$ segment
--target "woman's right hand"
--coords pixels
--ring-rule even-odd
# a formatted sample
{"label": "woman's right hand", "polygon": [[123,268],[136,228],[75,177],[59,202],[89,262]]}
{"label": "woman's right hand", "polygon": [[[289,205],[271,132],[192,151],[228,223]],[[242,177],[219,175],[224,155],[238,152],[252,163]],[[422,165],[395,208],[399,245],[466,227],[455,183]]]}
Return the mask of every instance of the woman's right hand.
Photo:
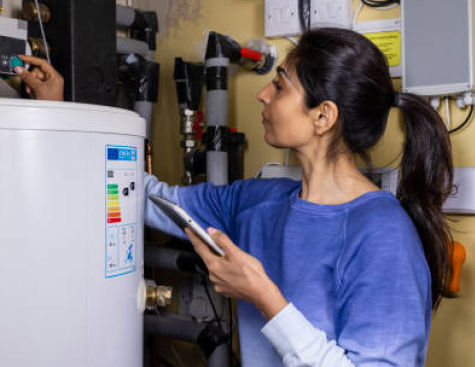
{"label": "woman's right hand", "polygon": [[40,100],[47,100],[64,101],[64,81],[62,76],[44,59],[31,56],[26,56],[20,55],[19,58],[25,63],[36,66],[32,71],[28,71],[23,67],[16,67],[15,71],[19,77],[23,80],[26,85],[26,91],[30,96],[32,98]]}

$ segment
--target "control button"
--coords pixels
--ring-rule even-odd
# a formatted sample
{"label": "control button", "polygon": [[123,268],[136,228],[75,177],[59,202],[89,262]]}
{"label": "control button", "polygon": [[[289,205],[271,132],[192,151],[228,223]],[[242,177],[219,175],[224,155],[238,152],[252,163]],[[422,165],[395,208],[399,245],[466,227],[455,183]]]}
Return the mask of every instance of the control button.
{"label": "control button", "polygon": [[23,67],[23,62],[17,57],[15,56],[10,59],[10,64],[12,68],[19,67]]}
{"label": "control button", "polygon": [[129,189],[128,188],[124,188],[123,191],[122,190],[124,196],[128,196],[129,194]]}
{"label": "control button", "polygon": [[130,185],[130,189],[133,190],[135,189],[135,182],[131,182]]}

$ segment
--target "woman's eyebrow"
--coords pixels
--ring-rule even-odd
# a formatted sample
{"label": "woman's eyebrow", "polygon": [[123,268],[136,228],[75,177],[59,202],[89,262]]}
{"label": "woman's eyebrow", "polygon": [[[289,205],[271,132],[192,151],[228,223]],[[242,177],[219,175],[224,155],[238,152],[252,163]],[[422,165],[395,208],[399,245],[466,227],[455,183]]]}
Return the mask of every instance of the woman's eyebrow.
{"label": "woman's eyebrow", "polygon": [[295,88],[296,88],[296,86],[285,69],[285,68],[281,66],[277,66],[276,71],[276,72],[279,76],[280,74],[284,75],[284,79],[286,79],[290,84],[291,85]]}
{"label": "woman's eyebrow", "polygon": [[290,78],[286,71],[283,67],[279,66],[277,66],[276,70],[277,74],[283,74],[286,78],[290,80]]}

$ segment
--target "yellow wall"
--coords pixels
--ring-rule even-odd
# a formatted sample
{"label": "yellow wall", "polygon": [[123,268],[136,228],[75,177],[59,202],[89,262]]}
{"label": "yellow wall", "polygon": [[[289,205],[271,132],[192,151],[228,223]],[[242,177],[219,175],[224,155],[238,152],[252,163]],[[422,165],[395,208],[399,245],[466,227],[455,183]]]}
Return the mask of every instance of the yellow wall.
{"label": "yellow wall", "polygon": [[[264,0],[172,0],[156,2],[151,0],[136,0],[137,7],[159,10],[161,24],[166,30],[159,36],[158,49],[158,60],[161,64],[160,95],[155,117],[154,148],[154,170],[162,180],[172,183],[178,183],[182,173],[178,112],[174,82],[172,77],[174,57],[180,56],[189,61],[200,61],[203,55],[204,40],[203,32],[208,29],[229,34],[242,43],[252,38],[263,37]],[[467,260],[462,273],[460,298],[453,300],[445,300],[435,316],[431,334],[427,365],[431,367],[460,367],[475,366],[475,350],[472,346],[475,340],[475,282],[474,263],[475,219],[471,216],[451,217],[454,237],[465,245],[467,250]],[[271,161],[283,162],[284,152],[266,146],[263,140],[263,130],[260,120],[261,108],[255,97],[259,90],[271,79],[272,75],[258,76],[245,71],[240,71],[231,79],[229,90],[229,124],[246,133],[248,147],[245,157],[245,175],[250,178],[265,163]],[[398,111],[392,111],[386,134],[373,151],[373,161],[376,166],[385,166],[400,153],[403,140],[400,117]],[[454,162],[456,166],[475,165],[475,126],[471,126],[453,136]],[[358,19],[367,20],[399,17],[399,9],[388,11],[378,11],[365,8]],[[291,44],[286,39],[270,40],[270,44],[277,45],[281,61]],[[452,121],[462,121],[466,112],[461,112],[453,105]],[[395,80],[397,86],[401,81]],[[443,108],[440,112],[445,116]]]}
{"label": "yellow wall", "polygon": [[[178,183],[182,173],[180,141],[175,85],[172,77],[174,57],[180,56],[189,61],[200,61],[203,55],[204,41],[203,32],[209,29],[229,34],[241,43],[255,37],[263,37],[263,0],[135,0],[135,6],[145,9],[159,10],[161,32],[158,44],[158,60],[161,65],[160,94],[158,107],[155,112],[154,151],[154,170],[162,180],[172,183]],[[475,339],[475,278],[474,265],[475,219],[471,216],[455,216],[450,218],[455,238],[463,243],[467,250],[467,260],[462,273],[460,297],[455,300],[445,300],[434,318],[428,354],[428,367],[462,367],[475,366],[475,350],[473,346]],[[245,157],[245,176],[250,177],[267,161],[283,161],[284,152],[266,146],[263,140],[263,130],[260,120],[261,108],[255,97],[260,88],[271,79],[273,75],[259,76],[240,70],[230,81],[229,112],[229,124],[246,133],[248,147]],[[400,151],[403,140],[400,117],[397,111],[392,111],[388,131],[372,153],[375,166],[383,166],[392,161]],[[475,165],[475,126],[469,126],[452,137],[455,166],[466,166]],[[367,20],[399,17],[399,9],[388,11],[377,11],[365,8],[359,19]],[[19,8],[22,0],[4,0],[5,15],[10,16]],[[269,40],[279,48],[280,61],[291,45],[287,40]],[[458,111],[453,105],[452,121],[463,121],[465,112]],[[446,112],[441,108],[444,117]]]}

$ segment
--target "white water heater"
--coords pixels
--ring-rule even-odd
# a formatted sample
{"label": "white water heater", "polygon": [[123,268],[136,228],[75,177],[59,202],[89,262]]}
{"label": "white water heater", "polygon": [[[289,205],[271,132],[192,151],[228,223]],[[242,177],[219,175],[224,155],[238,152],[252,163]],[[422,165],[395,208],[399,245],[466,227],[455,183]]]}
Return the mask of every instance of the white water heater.
{"label": "white water heater", "polygon": [[143,299],[143,187],[145,122],[135,113],[116,108],[70,103],[0,99],[0,367],[142,367]]}

